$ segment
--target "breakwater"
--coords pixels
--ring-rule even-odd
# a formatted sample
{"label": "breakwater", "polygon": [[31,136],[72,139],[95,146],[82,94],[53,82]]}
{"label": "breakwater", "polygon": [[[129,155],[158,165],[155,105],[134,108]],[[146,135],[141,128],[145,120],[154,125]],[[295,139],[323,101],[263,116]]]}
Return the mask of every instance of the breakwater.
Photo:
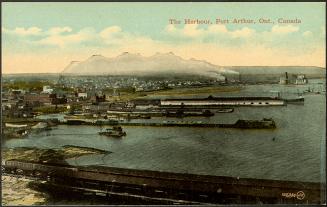
{"label": "breakwater", "polygon": [[134,126],[141,126],[164,127],[200,127],[205,128],[203,127],[225,128],[229,128],[252,129],[272,129],[276,128],[276,122],[272,119],[267,119],[265,118],[261,120],[237,120],[235,123],[231,124],[206,123],[204,123],[201,121],[174,121],[152,122],[129,122],[125,121],[107,120],[89,120],[75,119],[71,119],[61,122],[61,124],[74,125],[108,125],[113,126],[111,125]]}

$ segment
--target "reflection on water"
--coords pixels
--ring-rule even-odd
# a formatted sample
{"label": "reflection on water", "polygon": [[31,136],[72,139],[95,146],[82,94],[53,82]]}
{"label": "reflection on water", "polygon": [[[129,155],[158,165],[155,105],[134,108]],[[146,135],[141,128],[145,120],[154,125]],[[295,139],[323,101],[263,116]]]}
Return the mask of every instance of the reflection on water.
{"label": "reflection on water", "polygon": [[[73,165],[102,165],[119,167],[191,173],[271,179],[312,181],[321,181],[322,177],[325,150],[325,125],[326,121],[325,114],[325,94],[305,94],[305,105],[291,105],[276,107],[239,107],[232,113],[218,113],[214,116],[209,118],[188,117],[183,120],[202,120],[207,122],[224,123],[232,123],[239,119],[253,119],[272,118],[276,121],[277,129],[273,130],[252,130],[205,128],[143,127],[123,127],[128,135],[121,139],[108,138],[97,134],[101,127],[89,126],[58,126],[48,133],[44,132],[30,135],[27,139],[20,139],[10,140],[5,143],[6,147],[33,146],[49,148],[59,147],[65,145],[76,145],[97,148],[114,152],[106,156],[88,156],[67,160]],[[246,86],[242,94],[248,95],[252,93],[268,95],[270,90],[278,90],[286,94],[294,94],[307,88],[308,86],[257,85],[259,86]],[[227,95],[222,93],[213,95]],[[161,118],[154,118],[161,122]]]}

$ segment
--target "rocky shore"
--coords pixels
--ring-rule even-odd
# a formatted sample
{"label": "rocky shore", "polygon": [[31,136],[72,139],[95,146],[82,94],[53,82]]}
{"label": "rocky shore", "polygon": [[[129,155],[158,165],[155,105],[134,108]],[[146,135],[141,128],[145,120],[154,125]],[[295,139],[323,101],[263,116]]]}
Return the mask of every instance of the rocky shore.
{"label": "rocky shore", "polygon": [[[78,157],[86,155],[99,154],[107,154],[112,152],[92,148],[76,146],[66,145],[62,147],[57,149],[43,149],[30,147],[10,148],[4,148],[2,152],[2,160],[20,160],[32,162],[50,163],[61,164],[69,164],[64,160],[71,158]],[[15,175],[2,175],[2,205],[6,206],[9,205],[39,205],[46,204],[49,197],[47,193],[38,191],[33,187],[32,183],[41,183],[41,181],[36,181],[19,176]]]}

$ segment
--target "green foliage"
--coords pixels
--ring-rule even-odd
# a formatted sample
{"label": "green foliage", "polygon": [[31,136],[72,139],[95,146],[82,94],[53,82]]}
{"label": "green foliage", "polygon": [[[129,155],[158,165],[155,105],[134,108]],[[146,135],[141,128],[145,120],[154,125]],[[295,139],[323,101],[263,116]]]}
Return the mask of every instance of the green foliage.
{"label": "green foliage", "polygon": [[75,105],[71,105],[69,110],[69,114],[72,115],[76,114],[75,113],[76,107]]}
{"label": "green foliage", "polygon": [[52,86],[53,84],[49,82],[45,81],[33,81],[29,82],[25,81],[17,81],[13,83],[8,83],[3,86],[5,88],[11,89],[15,89],[32,90],[41,91],[43,90],[43,86],[46,85]]}
{"label": "green foliage", "polygon": [[55,91],[58,90],[60,90],[64,92],[68,92],[71,93],[75,91],[76,89],[75,88],[65,87],[62,85],[56,84],[55,87]]}
{"label": "green foliage", "polygon": [[68,109],[66,107],[60,106],[62,107],[50,106],[41,106],[43,107],[38,107],[33,109],[34,112],[39,112],[47,114],[56,113],[64,112]]}
{"label": "green foliage", "polygon": [[68,111],[70,115],[71,113],[71,115],[75,114],[76,111],[78,111],[82,110],[82,105],[78,104],[72,104],[70,107],[69,111]]}
{"label": "green foliage", "polygon": [[[125,87],[123,88],[118,88],[117,87],[116,92],[123,93],[134,93],[135,91],[136,90],[132,87]],[[115,92],[114,91],[114,89],[112,88],[108,88],[104,90],[104,92],[111,93]]]}

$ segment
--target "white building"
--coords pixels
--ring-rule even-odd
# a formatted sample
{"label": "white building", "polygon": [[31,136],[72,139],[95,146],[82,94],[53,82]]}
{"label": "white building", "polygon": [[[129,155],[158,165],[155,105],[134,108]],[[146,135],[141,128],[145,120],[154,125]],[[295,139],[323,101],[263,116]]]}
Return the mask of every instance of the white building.
{"label": "white building", "polygon": [[49,86],[43,86],[43,90],[42,93],[51,94],[53,91],[53,89]]}
{"label": "white building", "polygon": [[295,84],[302,85],[303,84],[307,84],[308,82],[308,80],[305,76],[305,75],[300,74],[302,75],[297,75],[297,77],[295,81]]}
{"label": "white building", "polygon": [[88,96],[87,93],[83,92],[79,92],[78,94],[78,98],[85,98],[85,100]]}

